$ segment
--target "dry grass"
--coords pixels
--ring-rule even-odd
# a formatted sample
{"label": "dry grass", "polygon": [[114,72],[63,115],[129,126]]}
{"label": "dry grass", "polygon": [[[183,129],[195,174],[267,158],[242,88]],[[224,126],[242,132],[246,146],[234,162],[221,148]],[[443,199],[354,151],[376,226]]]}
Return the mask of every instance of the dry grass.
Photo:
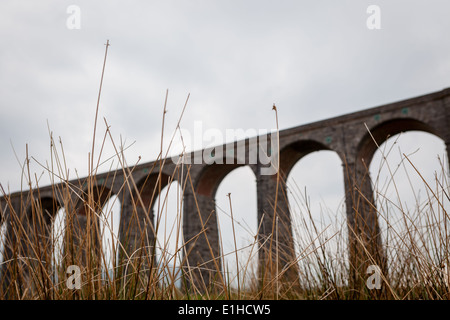
{"label": "dry grass", "polygon": [[[293,215],[297,217],[293,224],[295,235],[299,285],[293,285],[286,290],[280,290],[279,282],[283,281],[283,270],[277,270],[275,277],[267,280],[271,285],[260,285],[266,282],[257,275],[254,258],[262,250],[256,239],[245,248],[238,247],[234,230],[235,251],[228,253],[222,252],[215,265],[217,277],[211,287],[195,278],[195,271],[185,258],[189,253],[183,240],[182,223],[182,208],[183,194],[187,181],[169,181],[166,195],[162,194],[149,205],[155,209],[155,221],[151,228],[157,236],[139,237],[131,251],[127,243],[118,241],[117,226],[111,225],[114,203],[124,204],[116,197],[106,205],[102,192],[109,198],[112,193],[93,186],[97,185],[94,167],[91,175],[75,184],[67,182],[62,143],[58,149],[50,133],[52,149],[50,165],[44,166],[52,177],[52,192],[60,199],[65,210],[43,210],[50,206],[41,202],[39,195],[40,189],[35,175],[35,187],[31,188],[33,179],[27,158],[24,165],[29,192],[23,192],[22,204],[19,211],[13,206],[10,196],[4,192],[5,205],[1,212],[8,212],[10,228],[5,239],[0,294],[1,299],[258,299],[262,297],[273,299],[353,299],[357,290],[357,299],[449,299],[449,274],[448,270],[449,256],[448,217],[449,191],[448,176],[442,163],[442,174],[433,181],[423,181],[427,198],[407,208],[383,195],[384,187],[377,188],[378,179],[374,179],[374,186],[377,197],[379,219],[385,221],[383,250],[386,255],[389,267],[382,276],[382,289],[354,288],[349,282],[349,275],[353,266],[349,265],[347,244],[348,232],[342,212],[313,219],[306,191],[297,190],[296,197],[301,212]],[[122,170],[126,178],[120,188],[138,195],[132,211],[137,216],[140,193],[131,174],[133,167],[127,167],[123,151],[126,146],[121,145],[116,150],[117,168],[111,172]],[[71,289],[67,287],[67,268],[71,265],[81,266],[82,280],[81,290]],[[171,188],[177,189],[176,216],[169,225],[167,221],[168,192]],[[230,266],[223,264],[225,255],[234,255],[236,266]],[[109,140],[116,147],[105,120],[106,130],[102,146]],[[415,167],[405,154],[401,165]],[[85,221],[78,219],[80,208],[86,212]],[[231,195],[229,195],[231,221],[234,221]],[[114,237],[107,243],[103,241],[105,233]],[[103,163],[101,150],[95,163]],[[397,211],[396,221],[392,216],[393,206]],[[358,274],[364,282],[368,274]],[[161,186],[155,184],[155,195]],[[395,184],[394,171],[390,183]],[[247,257],[239,253],[247,249]],[[182,166],[176,166],[176,170],[181,170]],[[412,172],[417,175],[421,177],[418,171]]]}
{"label": "dry grass", "polygon": [[[407,208],[383,195],[383,188],[378,188],[378,177],[373,178],[377,200],[379,220],[386,220],[385,241],[383,247],[389,266],[382,278],[382,286],[380,290],[352,286],[349,282],[350,274],[356,266],[350,265],[348,257],[348,229],[342,211],[318,220],[313,219],[306,192],[296,189],[296,198],[301,209],[293,223],[293,231],[296,235],[296,259],[292,265],[298,266],[298,278],[292,283],[283,283],[286,270],[273,266],[265,279],[257,274],[254,259],[263,249],[256,238],[243,249],[236,244],[236,233],[233,225],[234,252],[229,253],[221,252],[212,263],[208,261],[201,267],[211,268],[216,277],[211,284],[198,277],[198,267],[189,266],[189,241],[185,243],[182,230],[183,194],[190,181],[189,170],[179,164],[175,168],[172,176],[185,177],[176,183],[169,179],[166,190],[177,189],[176,216],[171,223],[167,223],[168,194],[161,194],[162,171],[173,140],[173,135],[166,150],[161,149],[157,161],[159,165],[158,178],[150,203],[146,203],[132,174],[136,164],[128,166],[124,153],[127,146],[114,142],[107,120],[100,150],[94,150],[101,88],[100,87],[94,126],[92,150],[89,156],[89,176],[74,183],[68,181],[68,172],[62,142],[56,143],[50,130],[51,151],[49,164],[39,164],[46,170],[52,182],[52,192],[61,203],[43,203],[40,196],[39,179],[30,169],[30,161],[37,161],[26,156],[23,166],[25,182],[20,208],[13,206],[11,196],[1,187],[5,202],[2,207],[3,227],[3,258],[1,262],[0,299],[262,299],[375,299],[449,299],[450,293],[448,213],[449,193],[448,173],[443,163],[441,176],[436,175],[434,182],[423,180],[427,199],[412,204]],[[122,241],[118,240],[117,226],[111,223],[115,202],[124,207],[124,199],[115,198],[105,207],[106,202],[113,194],[96,179],[98,167],[111,162],[111,180],[115,181],[115,172],[121,172],[124,178],[119,189],[135,196],[131,204],[134,219],[141,222],[142,232],[135,239],[131,229],[123,231]],[[72,265],[81,267],[81,289],[72,289],[67,286],[67,268]],[[273,237],[265,240],[277,248],[277,220],[273,219]],[[103,148],[108,143],[115,149],[115,156],[104,159]],[[235,255],[235,266],[224,265],[223,261],[227,254]],[[399,213],[395,224],[390,216],[393,205]],[[163,107],[161,142],[164,134],[165,106]],[[403,165],[415,166],[405,155]],[[362,273],[357,275],[364,283],[369,275]],[[390,183],[395,184],[395,168],[391,173]],[[232,202],[229,194],[231,219],[234,223]],[[146,208],[145,220],[141,218],[142,208]],[[154,222],[149,218],[152,207],[154,211]],[[105,234],[110,236],[110,242],[104,242]],[[275,202],[284,195],[276,194]],[[381,150],[386,157],[390,150]],[[285,183],[279,176],[277,183]],[[246,248],[247,256],[240,254]]]}

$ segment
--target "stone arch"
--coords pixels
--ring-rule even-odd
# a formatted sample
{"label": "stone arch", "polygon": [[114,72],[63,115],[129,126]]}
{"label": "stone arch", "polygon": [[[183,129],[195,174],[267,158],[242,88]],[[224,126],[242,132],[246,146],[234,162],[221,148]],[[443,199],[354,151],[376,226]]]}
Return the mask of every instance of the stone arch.
{"label": "stone arch", "polygon": [[182,220],[183,214],[182,210],[183,206],[183,191],[182,186],[178,180],[173,180],[162,187],[153,204],[155,234],[156,233],[154,257],[158,269],[157,271],[160,276],[156,283],[164,288],[173,284],[178,287],[181,285],[181,278],[178,272],[183,262],[183,247],[184,245],[182,228],[183,224]]}
{"label": "stone arch", "polygon": [[100,250],[102,250],[102,242],[100,228],[100,220],[98,216],[103,210],[105,203],[110,199],[113,194],[112,190],[104,184],[95,184],[91,187],[85,184],[82,192],[78,196],[73,206],[66,208],[66,235],[65,240],[69,242],[64,247],[69,249],[64,253],[68,264],[73,264],[76,260],[82,267],[94,264],[100,268],[102,264]]}
{"label": "stone arch", "polygon": [[66,227],[66,208],[63,206],[61,206],[53,217],[52,222],[51,230],[52,234],[53,259],[53,265],[57,266],[61,265],[64,255],[64,242]]}
{"label": "stone arch", "polygon": [[[291,143],[286,146],[280,151],[281,155],[280,160],[280,170],[283,176],[284,181],[285,185],[291,174],[292,170],[299,164],[301,160],[311,154],[320,152],[324,151],[337,156],[342,166],[344,164],[342,153],[323,143],[315,140],[307,139],[309,140],[301,140]],[[340,181],[344,184],[343,180],[344,176]],[[341,175],[341,172],[338,173]]]}
{"label": "stone arch", "polygon": [[120,224],[120,218],[122,203],[118,195],[112,194],[103,205],[99,220],[102,252],[104,259],[102,266],[104,268],[104,272],[109,272],[111,278],[113,277],[114,271],[117,266],[118,240],[118,228]]}
{"label": "stone arch", "polygon": [[93,210],[96,212],[100,212],[105,204],[114,193],[111,189],[104,185],[95,184],[90,191],[88,187],[84,188],[75,205],[77,215],[82,216],[86,216],[88,212]]}
{"label": "stone arch", "polygon": [[422,269],[424,262],[416,264],[414,258],[409,265],[405,263],[406,258],[404,253],[413,246],[417,249],[416,256],[424,256],[424,261],[439,261],[438,255],[445,256],[447,249],[443,246],[436,246],[428,241],[432,238],[445,237],[444,219],[440,218],[440,214],[448,211],[448,201],[443,200],[448,189],[448,185],[444,182],[448,176],[445,160],[445,142],[437,135],[424,130],[406,130],[399,134],[391,136],[381,144],[379,150],[375,151],[369,168],[374,192],[374,202],[377,208],[381,237],[384,247],[389,275],[394,274],[403,267]]}
{"label": "stone arch", "polygon": [[386,254],[383,248],[380,229],[374,196],[373,188],[369,170],[370,164],[378,147],[390,137],[402,132],[411,131],[421,131],[431,133],[443,139],[433,123],[422,120],[418,117],[406,116],[403,113],[380,123],[375,124],[369,127],[370,132],[362,131],[359,140],[353,134],[354,150],[346,160],[344,168],[346,188],[347,219],[349,231],[350,265],[356,267],[350,271],[350,281],[357,286],[363,285],[356,274],[363,274],[371,261],[376,261],[376,263],[383,271],[387,270]]}
{"label": "stone arch", "polygon": [[[204,165],[191,169],[192,184],[185,189],[184,198],[184,207],[183,226],[185,243],[187,244],[186,251],[190,267],[194,267],[196,271],[190,273],[193,282],[201,286],[208,286],[214,283],[223,283],[222,273],[222,269],[215,199],[215,195],[219,186],[221,181],[233,170],[245,164],[239,162],[235,158],[233,162],[230,158],[224,157],[222,161],[217,160],[213,163],[209,165]],[[249,165],[253,172],[256,170],[254,165]]]}
{"label": "stone arch", "polygon": [[213,199],[222,180],[231,172],[235,169],[244,165],[232,163],[234,164],[213,164],[205,167],[200,174],[196,184],[194,187],[197,194],[206,197]]}
{"label": "stone arch", "polygon": [[[30,242],[27,247],[39,243],[42,256],[40,259],[47,259],[50,263],[50,257],[45,256],[52,250],[53,243],[52,242],[52,224],[57,213],[62,207],[62,206],[57,199],[50,196],[42,195],[42,196],[34,198],[33,203],[30,203],[26,212],[27,220],[24,224],[28,233],[28,241]],[[32,254],[33,249],[29,252]]]}
{"label": "stone arch", "polygon": [[403,132],[416,131],[427,132],[443,140],[445,139],[435,127],[430,124],[415,118],[394,118],[369,128],[370,132],[366,131],[362,138],[359,142],[356,149],[356,157],[353,170],[357,188],[359,189],[366,199],[360,200],[362,211],[373,212],[371,219],[373,226],[373,231],[376,235],[380,234],[378,224],[373,220],[377,218],[374,210],[375,204],[372,183],[369,170],[373,157],[378,148],[391,137]]}
{"label": "stone arch", "polygon": [[28,205],[27,212],[27,216],[31,223],[38,223],[38,225],[42,224],[41,227],[50,228],[51,226],[52,220],[55,216],[59,209],[62,207],[60,203],[57,199],[50,196],[44,196],[46,195],[34,198],[34,203]]}
{"label": "stone arch", "polygon": [[[37,191],[33,194],[29,193],[21,204],[21,211],[17,211],[12,214],[8,208],[9,216],[5,222],[7,222],[4,257],[6,261],[10,261],[1,270],[7,284],[12,275],[12,271],[16,268],[21,268],[21,273],[16,275],[16,280],[19,285],[26,285],[30,288],[35,288],[32,274],[37,270],[42,270],[49,277],[44,279],[51,282],[52,266],[53,258],[51,254],[53,250],[52,227],[53,220],[61,206],[60,202],[50,193]],[[23,260],[14,258],[18,256],[23,257]]]}
{"label": "stone arch", "polygon": [[[331,146],[310,138],[305,138],[294,141],[291,140],[282,147],[280,152],[279,175],[280,179],[277,184],[277,175],[267,176],[262,176],[258,178],[258,205],[259,221],[261,221],[260,233],[259,237],[261,243],[266,243],[260,253],[260,270],[271,269],[264,266],[272,265],[272,273],[274,269],[280,270],[288,267],[288,270],[283,276],[287,283],[293,283],[295,287],[298,284],[299,274],[298,266],[296,262],[296,255],[294,243],[292,217],[289,206],[287,186],[286,187],[287,178],[295,164],[308,154],[318,151],[325,150],[334,151]],[[270,248],[270,241],[264,241],[273,236],[272,233],[278,229],[278,242],[277,244],[280,254],[274,251],[274,247]],[[267,271],[260,271],[261,277],[267,277]],[[278,254],[278,261],[272,261]],[[340,159],[341,154],[337,153]]]}
{"label": "stone arch", "polygon": [[150,173],[146,175],[139,180],[136,185],[137,189],[133,191],[133,197],[132,201],[134,201],[135,205],[143,208],[147,210],[151,210],[154,205],[157,198],[162,189],[163,189],[169,184],[172,179],[172,177],[168,174],[161,172],[160,173],[156,172],[157,173]]}
{"label": "stone arch", "polygon": [[[284,147],[280,152],[280,168],[281,172],[286,179],[294,166],[294,165],[304,157],[310,153],[325,150],[330,151],[334,151],[329,147],[320,142],[313,140],[298,140],[300,141],[293,142]],[[339,153],[337,154],[341,157]]]}
{"label": "stone arch", "polygon": [[341,154],[330,147],[318,141],[310,139],[303,139],[293,142],[292,142],[285,146],[280,151],[280,159],[281,187],[278,198],[283,197],[280,199],[284,204],[281,210],[285,210],[287,215],[291,215],[289,207],[287,184],[289,178],[292,170],[303,158],[313,153],[323,151],[334,152],[342,162]]}
{"label": "stone arch", "polygon": [[[201,169],[193,185],[197,203],[203,214],[208,214],[208,219],[216,220],[215,214],[216,210],[215,205],[215,198],[218,187],[219,188],[220,184],[226,177],[229,174],[234,170],[240,167],[248,166],[255,174],[255,168],[251,165],[239,164],[235,162],[227,164],[225,163],[220,164],[216,163],[205,166]],[[195,212],[190,213],[197,215],[196,209]]]}
{"label": "stone arch", "polygon": [[[289,171],[286,181],[289,212],[292,218],[293,240],[296,254],[301,256],[298,262],[300,283],[306,279],[326,279],[331,275],[344,274],[348,267],[348,256],[347,251],[348,241],[347,218],[346,220],[344,176],[342,169],[342,159],[337,152],[328,148],[324,148],[305,154],[299,158]],[[304,255],[308,248],[314,248],[319,253],[312,255]],[[345,277],[336,277],[335,281],[342,281],[338,285],[347,285]],[[326,269],[333,264],[333,270]]]}
{"label": "stone arch", "polygon": [[[0,265],[2,264],[4,256],[5,241],[6,239],[7,225],[5,221],[4,221],[2,217],[0,217]],[[1,271],[1,267],[0,270]],[[1,272],[0,273],[1,276]]]}
{"label": "stone arch", "polygon": [[[258,247],[256,240],[258,223],[257,210],[257,189],[255,173],[247,166],[240,166],[230,171],[220,182],[214,198],[220,232],[222,257],[223,273],[229,272],[225,277],[231,285],[238,286],[249,284],[256,274]],[[231,212],[233,215],[233,221],[231,218]],[[230,198],[231,200],[231,210],[230,207]]]}
{"label": "stone arch", "polygon": [[[379,146],[391,137],[402,132],[413,131],[421,131],[430,133],[444,140],[444,137],[440,135],[439,131],[437,130],[431,125],[420,120],[412,118],[396,118],[388,120],[377,125],[370,129],[370,134],[368,131],[360,141],[357,147],[357,163],[363,161],[368,168],[375,152],[377,149],[377,145]],[[374,139],[376,141],[375,145]]]}
{"label": "stone arch", "polygon": [[157,198],[159,194],[172,180],[174,175],[163,172],[163,170],[150,172],[145,168],[136,179],[135,187],[124,195],[119,227],[119,238],[125,252],[121,250],[120,259],[126,259],[133,258],[133,261],[139,261],[139,263],[150,263],[154,257],[154,244],[156,240],[156,232],[154,224],[154,210]]}

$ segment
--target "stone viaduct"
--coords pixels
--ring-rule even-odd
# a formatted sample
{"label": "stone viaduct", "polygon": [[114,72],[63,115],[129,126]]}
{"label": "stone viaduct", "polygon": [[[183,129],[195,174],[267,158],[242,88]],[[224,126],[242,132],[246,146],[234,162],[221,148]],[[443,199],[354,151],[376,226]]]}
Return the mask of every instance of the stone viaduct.
{"label": "stone viaduct", "polygon": [[[371,182],[368,170],[373,155],[377,149],[374,139],[379,145],[391,136],[405,131],[418,130],[434,134],[445,142],[448,154],[450,147],[450,88],[440,91],[284,130],[279,131],[279,170],[273,175],[260,174],[265,165],[260,163],[250,164],[237,161],[233,163],[193,164],[177,165],[169,158],[96,175],[90,184],[88,179],[65,182],[58,184],[74,186],[61,193],[54,185],[7,195],[0,200],[2,217],[8,225],[8,237],[13,241],[22,241],[21,236],[11,231],[16,222],[11,219],[11,211],[28,213],[22,218],[27,221],[33,220],[33,213],[39,205],[49,213],[36,227],[27,229],[28,237],[39,232],[41,241],[46,241],[48,233],[43,226],[51,224],[51,218],[61,206],[76,208],[79,229],[85,228],[89,210],[99,210],[88,206],[80,200],[90,187],[95,191],[95,202],[100,207],[113,195],[118,195],[122,205],[119,239],[130,256],[137,248],[150,245],[154,238],[154,203],[159,191],[175,179],[183,187],[183,233],[186,246],[184,262],[197,271],[203,283],[210,283],[215,275],[211,270],[220,270],[219,240],[214,198],[217,188],[226,175],[239,166],[249,165],[256,177],[259,256],[259,273],[273,274],[275,264],[278,270],[284,270],[287,277],[296,277],[296,267],[290,217],[284,181],[295,163],[309,153],[322,150],[336,151],[341,160],[346,193],[345,197],[349,240],[349,252],[352,283],[357,283],[359,274],[364,274],[370,259],[374,259],[383,270],[385,264]],[[5,259],[13,257],[15,253],[6,246]],[[249,148],[257,139],[248,139],[242,142]],[[273,234],[275,221],[278,229],[277,246]],[[29,253],[39,257],[39,252],[34,251]],[[279,250],[276,256],[273,250],[276,246]],[[236,149],[239,142],[232,144]]]}

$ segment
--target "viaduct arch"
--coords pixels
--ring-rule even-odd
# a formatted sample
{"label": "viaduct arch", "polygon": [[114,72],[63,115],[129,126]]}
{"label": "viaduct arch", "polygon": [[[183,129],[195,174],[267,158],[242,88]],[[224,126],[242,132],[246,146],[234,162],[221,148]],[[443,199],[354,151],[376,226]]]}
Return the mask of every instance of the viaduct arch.
{"label": "viaduct arch", "polygon": [[[417,130],[428,132],[440,137],[445,143],[448,155],[450,148],[450,88],[440,91],[284,130],[279,131],[279,170],[272,175],[262,174],[263,165],[259,162],[248,164],[249,154],[244,164],[235,157],[233,161],[210,164],[203,163],[181,164],[165,159],[115,171],[99,174],[94,177],[97,199],[102,204],[113,194],[118,196],[122,204],[119,238],[128,258],[138,247],[150,247],[155,237],[153,208],[155,200],[162,189],[172,181],[177,180],[183,190],[183,230],[185,245],[185,263],[196,272],[192,273],[198,282],[213,285],[220,271],[219,242],[214,200],[215,193],[221,181],[229,172],[242,165],[248,165],[255,174],[257,189],[259,260],[259,274],[270,275],[275,270],[283,270],[283,277],[293,278],[297,276],[290,215],[285,186],[281,181],[286,178],[294,165],[304,156],[314,151],[327,150],[335,152],[342,161],[349,242],[350,264],[352,268],[350,283],[356,286],[361,280],[358,275],[364,274],[368,264],[373,264],[373,260],[383,269],[386,263],[383,253],[371,182],[368,169],[373,155],[379,145],[391,136],[404,131]],[[63,192],[65,185],[79,186],[81,181],[71,181],[55,185],[11,194],[0,199],[1,217],[7,222],[7,245],[5,249],[5,260],[15,258],[14,244],[35,233],[45,236],[45,232],[35,228],[23,229],[21,233],[13,232],[19,229],[18,222],[22,221],[28,226],[34,226],[33,210],[22,210],[40,203],[51,215],[56,213],[58,207],[74,208],[81,222],[91,209],[85,206],[77,207],[77,202],[82,196],[84,188],[70,188],[73,192],[68,195]],[[248,148],[259,144],[260,137],[233,143],[234,154],[238,154],[238,145]],[[273,233],[275,220],[278,228],[277,248],[283,248],[282,254],[274,255]],[[2,276],[7,278],[13,267],[2,267]],[[32,247],[31,252],[37,257],[42,257],[42,252]],[[192,153],[191,157],[201,154],[200,150]],[[84,229],[84,224],[79,222],[80,230]],[[50,220],[43,219],[45,225]],[[30,211],[31,215],[21,214]]]}

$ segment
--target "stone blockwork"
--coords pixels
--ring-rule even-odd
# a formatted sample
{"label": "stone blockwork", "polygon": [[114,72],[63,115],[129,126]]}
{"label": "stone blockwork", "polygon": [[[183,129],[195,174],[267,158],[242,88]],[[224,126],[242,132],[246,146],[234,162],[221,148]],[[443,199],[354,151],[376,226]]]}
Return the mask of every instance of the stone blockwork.
{"label": "stone blockwork", "polygon": [[[198,285],[209,285],[220,282],[221,263],[220,258],[220,246],[215,205],[215,193],[222,179],[236,167],[248,165],[254,173],[257,185],[259,261],[259,274],[265,276],[276,270],[291,270],[283,274],[291,279],[297,276],[290,214],[283,182],[296,162],[309,153],[321,150],[330,150],[336,152],[342,161],[348,222],[350,262],[355,268],[355,274],[365,271],[369,254],[384,269],[385,263],[380,240],[377,216],[374,208],[371,182],[367,170],[376,148],[373,138],[380,145],[390,136],[404,131],[417,130],[428,132],[440,137],[445,143],[448,151],[450,147],[450,88],[441,91],[321,121],[284,130],[279,132],[279,171],[271,176],[261,174],[262,164],[248,164],[249,154],[244,162],[233,157],[239,152],[237,146],[255,147],[256,139],[249,139],[234,144],[234,152],[223,153],[225,160],[221,163],[207,164],[203,163],[178,165],[170,159],[160,160],[116,171],[99,174],[92,179],[98,198],[102,204],[112,195],[117,195],[122,203],[119,237],[127,257],[136,257],[138,249],[153,250],[155,235],[155,200],[160,190],[172,181],[178,181],[183,191],[183,224],[185,268]],[[11,243],[21,241],[22,234],[12,233],[12,227],[17,221],[11,221],[11,212],[30,212],[29,216],[20,217],[25,221],[32,222],[32,209],[38,204],[48,207],[47,213],[54,215],[59,207],[76,207],[89,185],[84,179],[24,192],[12,194],[0,200],[2,216],[8,225],[10,243],[5,252],[5,259],[13,259],[17,255]],[[28,234],[44,238],[48,236],[46,231],[30,228]],[[97,209],[85,207],[74,211],[83,216]],[[274,253],[274,247],[283,248],[282,254]],[[276,245],[273,233],[276,229],[278,235]],[[3,276],[8,277],[7,268],[3,267]],[[44,219],[43,226],[50,223],[51,219]],[[22,249],[21,254],[31,254],[28,250]],[[32,255],[39,259],[39,253],[33,251]],[[278,229],[274,228],[274,221]],[[152,263],[147,261],[146,266]]]}

